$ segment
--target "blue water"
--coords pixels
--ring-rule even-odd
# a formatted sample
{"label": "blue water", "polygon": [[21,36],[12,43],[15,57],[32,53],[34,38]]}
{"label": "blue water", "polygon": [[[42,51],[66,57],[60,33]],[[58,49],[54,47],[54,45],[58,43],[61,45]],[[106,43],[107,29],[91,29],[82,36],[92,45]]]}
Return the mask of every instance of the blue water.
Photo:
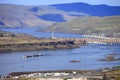
{"label": "blue water", "polygon": [[[10,73],[10,72],[27,71],[32,71],[49,70],[64,70],[68,69],[73,70],[86,70],[103,68],[107,67],[120,66],[120,61],[104,62],[106,61],[99,61],[99,59],[102,59],[109,54],[117,54],[116,57],[120,57],[120,46],[119,44],[117,45],[93,44],[89,44],[86,46],[82,46],[78,48],[71,49],[55,50],[46,50],[36,51],[18,52],[14,52],[10,53],[0,54],[0,74],[4,75]],[[33,31],[37,30],[35,29],[26,29],[28,30],[20,29],[5,29],[6,31],[10,31],[18,33],[26,33],[34,35],[40,37],[50,37],[50,33],[46,32],[39,32],[39,34]],[[33,58],[22,58],[23,55],[32,54],[40,53],[41,52],[44,56]],[[61,36],[64,37],[81,37],[80,35],[70,34],[56,33],[56,36],[61,37]],[[68,62],[71,60],[79,60],[82,62],[78,63],[72,63]],[[40,34],[44,34],[44,36],[42,35]]]}

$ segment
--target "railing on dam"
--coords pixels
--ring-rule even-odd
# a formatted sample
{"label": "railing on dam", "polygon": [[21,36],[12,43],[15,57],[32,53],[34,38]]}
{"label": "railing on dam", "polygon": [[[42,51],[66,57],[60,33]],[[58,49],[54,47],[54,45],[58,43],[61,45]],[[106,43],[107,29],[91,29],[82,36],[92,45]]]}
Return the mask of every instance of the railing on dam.
{"label": "railing on dam", "polygon": [[120,38],[56,38],[62,40],[62,41],[69,40],[73,40],[77,42],[84,41],[88,42],[86,43],[91,43],[104,44],[109,44],[120,43]]}

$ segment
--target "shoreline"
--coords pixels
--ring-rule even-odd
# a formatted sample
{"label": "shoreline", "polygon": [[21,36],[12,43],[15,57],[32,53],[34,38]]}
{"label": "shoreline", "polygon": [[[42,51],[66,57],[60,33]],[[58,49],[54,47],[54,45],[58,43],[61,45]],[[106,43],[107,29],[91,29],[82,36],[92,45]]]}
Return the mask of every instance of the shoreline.
{"label": "shoreline", "polygon": [[[62,41],[58,39],[54,40],[50,39],[47,40],[51,40],[48,42],[41,42],[31,43],[27,43],[13,44],[0,44],[0,48],[1,46],[0,50],[0,54],[5,53],[13,52],[26,51],[41,50],[49,50],[64,49],[68,49],[77,48],[86,44],[86,42],[82,41],[81,40],[80,44],[76,44],[75,41],[70,40]],[[42,39],[45,40],[46,40],[46,39]]]}
{"label": "shoreline", "polygon": [[39,79],[44,78],[42,79],[46,78],[45,79],[49,78],[50,79],[57,78],[61,79],[59,78],[70,78],[71,76],[75,78],[81,78],[79,77],[89,78],[96,79],[97,77],[97,80],[101,80],[105,79],[106,80],[110,80],[114,78],[116,80],[120,79],[120,75],[119,77],[120,71],[120,66],[115,66],[117,67],[107,68],[103,68],[95,70],[68,70],[70,69],[66,70],[54,70],[40,71],[36,71],[22,72],[12,72],[8,74],[8,78],[12,78],[15,79],[15,77],[19,79],[20,77],[20,79],[23,78],[41,78]]}
{"label": "shoreline", "polygon": [[25,74],[28,75],[26,74],[39,73],[63,73],[61,72],[70,73],[74,72],[81,73],[92,72],[96,70],[47,70],[45,71],[30,71],[16,72],[12,72],[7,75],[12,76],[17,76]]}
{"label": "shoreline", "polygon": [[26,51],[41,50],[45,50],[64,49],[77,48],[77,47],[85,45],[87,43],[84,41],[79,41],[79,45],[78,42],[77,44],[75,40],[67,40],[56,38],[57,39],[47,38],[38,38],[31,35],[25,34],[15,34],[11,32],[3,31],[0,30],[0,35],[1,33],[0,40],[0,54],[2,53],[17,52],[22,51]]}

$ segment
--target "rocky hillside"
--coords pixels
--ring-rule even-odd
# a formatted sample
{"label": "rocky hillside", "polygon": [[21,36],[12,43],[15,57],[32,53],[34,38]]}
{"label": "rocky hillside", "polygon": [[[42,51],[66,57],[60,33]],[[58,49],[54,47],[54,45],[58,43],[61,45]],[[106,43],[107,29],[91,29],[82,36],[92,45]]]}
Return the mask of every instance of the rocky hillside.
{"label": "rocky hillside", "polygon": [[0,27],[27,27],[44,26],[50,26],[54,23],[59,22],[66,22],[70,21],[79,17],[94,16],[111,16],[120,15],[120,7],[101,5],[91,5],[83,3],[70,3],[68,4],[51,5],[47,6],[30,6],[16,5],[4,4],[0,4]]}

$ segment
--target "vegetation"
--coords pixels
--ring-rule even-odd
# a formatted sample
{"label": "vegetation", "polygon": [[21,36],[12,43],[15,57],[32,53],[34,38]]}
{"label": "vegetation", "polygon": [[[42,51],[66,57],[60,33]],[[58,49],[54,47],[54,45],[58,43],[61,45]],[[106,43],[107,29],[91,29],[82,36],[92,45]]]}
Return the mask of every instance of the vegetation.
{"label": "vegetation", "polygon": [[52,26],[48,28],[46,28],[47,31],[52,30],[60,32],[76,33],[82,34],[86,34],[97,33],[97,34],[99,33],[103,33],[107,34],[114,33],[119,34],[120,24],[120,16],[110,16],[106,17],[83,17],[75,19],[69,22],[67,22],[57,23]]}
{"label": "vegetation", "polygon": [[15,34],[11,32],[3,31],[0,30],[0,35],[3,35],[1,36],[0,37],[0,45],[11,44],[19,44],[32,43],[39,43],[50,42],[54,41],[55,42],[60,41],[58,40],[47,38],[48,39],[42,38],[38,38],[31,35],[23,34]]}
{"label": "vegetation", "polygon": [[67,80],[65,77],[63,80]]}
{"label": "vegetation", "polygon": [[115,67],[116,69],[117,70],[113,70],[106,73],[106,75],[110,76],[110,78],[113,78],[115,80],[120,80],[120,66]]}
{"label": "vegetation", "polygon": [[[2,35],[5,35],[1,37],[0,38],[0,53],[10,52],[17,51],[27,51],[34,50],[49,49],[57,49],[72,48],[78,47],[80,46],[74,43],[76,42],[69,40],[62,40],[61,42],[61,39],[57,39],[45,38],[37,38],[30,35],[22,34],[15,34],[11,33],[8,35],[6,35],[10,32],[6,32],[2,31]],[[81,45],[85,44],[85,42],[83,41],[81,41]]]}
{"label": "vegetation", "polygon": [[9,32],[1,31],[0,29],[0,37],[15,37],[15,34]]}

